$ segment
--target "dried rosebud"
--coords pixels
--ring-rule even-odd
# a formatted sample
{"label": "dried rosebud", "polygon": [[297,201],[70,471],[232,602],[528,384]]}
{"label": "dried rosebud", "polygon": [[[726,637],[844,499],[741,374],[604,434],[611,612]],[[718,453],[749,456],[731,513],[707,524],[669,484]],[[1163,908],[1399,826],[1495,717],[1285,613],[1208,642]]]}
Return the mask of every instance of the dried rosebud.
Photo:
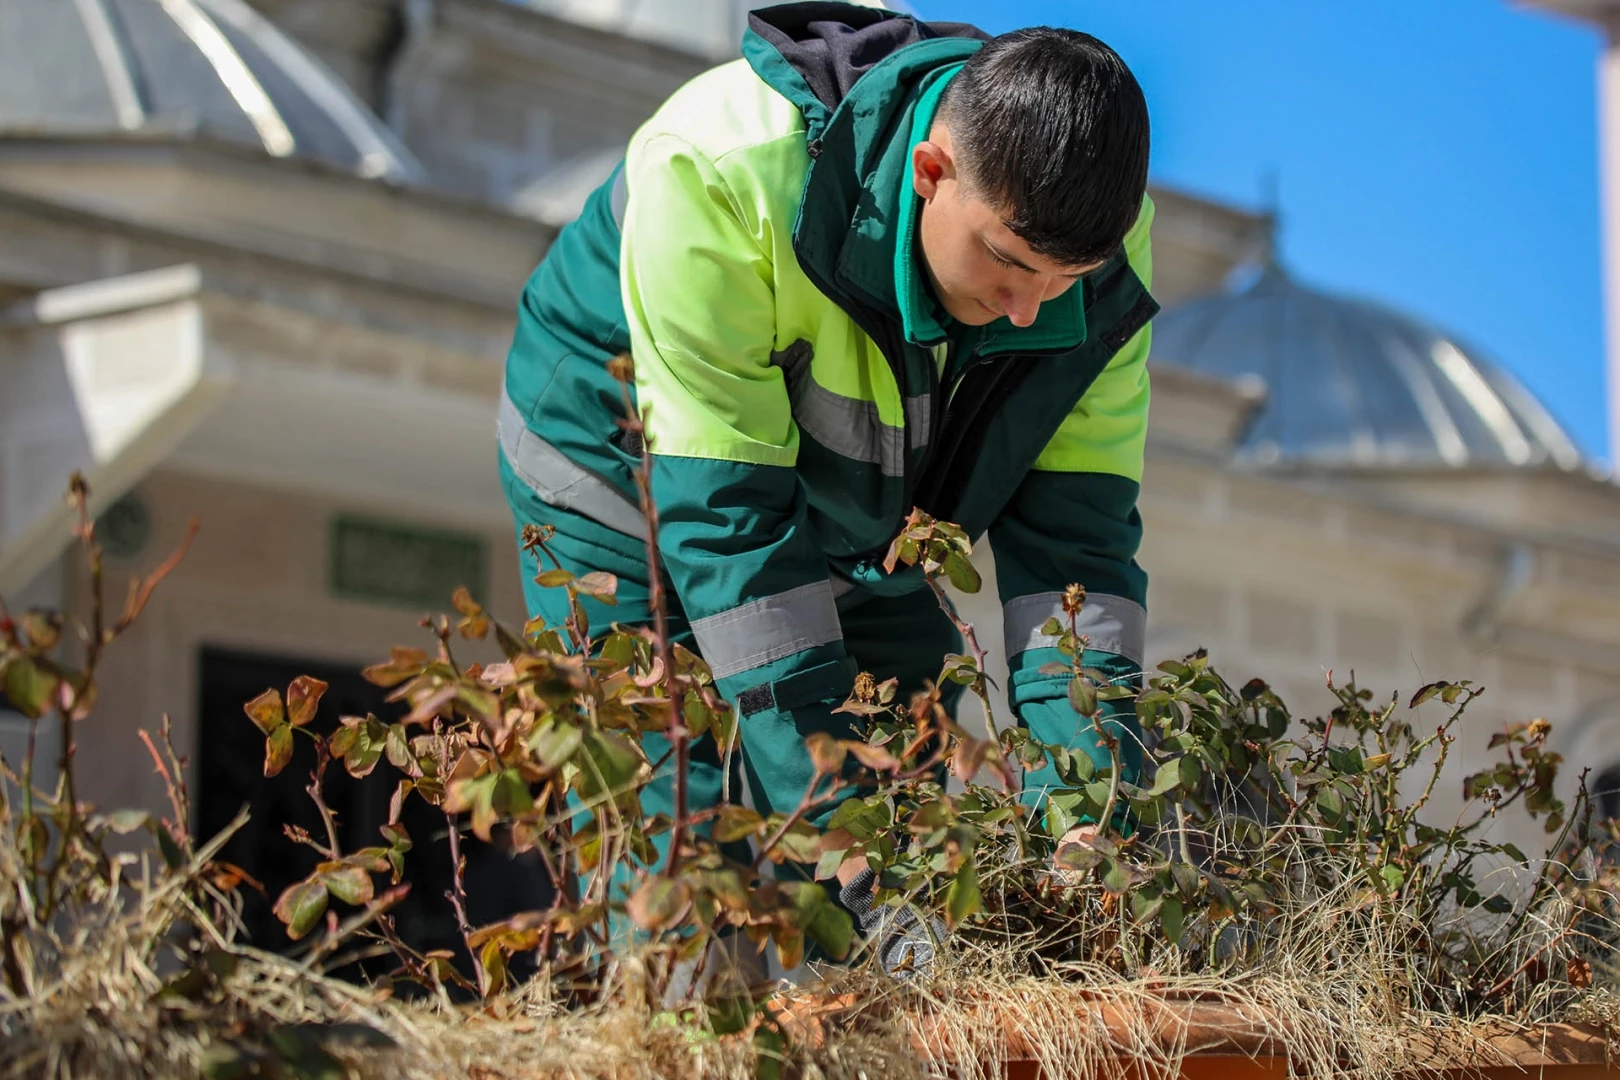
{"label": "dried rosebud", "polygon": [[1062,598],[1062,608],[1065,614],[1072,616],[1079,613],[1086,599],[1086,589],[1080,584],[1070,584],[1065,589]]}
{"label": "dried rosebud", "polygon": [[1530,721],[1526,729],[1526,738],[1533,743],[1542,743],[1550,732],[1551,726],[1550,722],[1544,718],[1538,717]]}
{"label": "dried rosebud", "polygon": [[854,683],[853,694],[856,700],[866,704],[876,700],[877,684],[873,675],[862,670],[857,676]]}
{"label": "dried rosebud", "polygon": [[634,372],[632,359],[628,353],[623,353],[609,360],[606,366],[610,376],[616,380],[625,383],[630,383],[634,381]]}

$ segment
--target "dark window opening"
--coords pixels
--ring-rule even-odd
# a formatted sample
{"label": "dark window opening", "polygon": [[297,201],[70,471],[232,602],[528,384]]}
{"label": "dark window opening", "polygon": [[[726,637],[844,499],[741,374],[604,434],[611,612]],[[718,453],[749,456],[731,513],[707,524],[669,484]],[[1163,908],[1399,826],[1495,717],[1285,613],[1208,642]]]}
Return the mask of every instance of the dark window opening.
{"label": "dark window opening", "polygon": [[1591,784],[1590,791],[1594,806],[1594,815],[1597,820],[1620,819],[1620,765],[1611,765],[1600,772]]}
{"label": "dark window opening", "polygon": [[[284,825],[300,826],[318,839],[325,835],[320,816],[306,791],[315,756],[309,740],[297,737],[292,762],[274,779],[263,776],[264,739],[244,713],[242,706],[267,688],[284,689],[297,675],[308,675],[330,684],[310,729],[326,735],[337,727],[339,716],[373,714],[390,723],[407,710],[385,701],[387,691],[365,681],[356,670],[338,665],[204,648],[200,655],[198,731],[194,826],[198,839],[210,838],[228,825],[245,803],[250,815],[245,826],[228,841],[219,857],[244,869],[265,885],[265,896],[244,887],[244,921],[253,944],[281,952],[295,947],[271,909],[280,892],[313,870],[321,856],[285,836]],[[401,937],[416,950],[449,949],[456,952],[465,971],[471,970],[446,893],[453,882],[444,814],[413,795],[404,800],[402,822],[414,844],[404,863],[410,894],[392,910]],[[513,857],[499,845],[498,840],[487,845],[463,835],[469,922],[477,926],[550,905],[551,893],[543,865],[533,856]],[[357,781],[336,762],[326,770],[325,799],[336,816],[339,844],[344,852],[385,843],[377,830],[387,822],[390,800],[403,775],[384,758],[369,775]],[[392,956],[373,958],[338,973],[348,977],[377,976],[395,967]],[[379,893],[387,885],[387,875],[376,876]],[[340,919],[353,909],[337,904]],[[519,956],[513,974],[523,974]]]}

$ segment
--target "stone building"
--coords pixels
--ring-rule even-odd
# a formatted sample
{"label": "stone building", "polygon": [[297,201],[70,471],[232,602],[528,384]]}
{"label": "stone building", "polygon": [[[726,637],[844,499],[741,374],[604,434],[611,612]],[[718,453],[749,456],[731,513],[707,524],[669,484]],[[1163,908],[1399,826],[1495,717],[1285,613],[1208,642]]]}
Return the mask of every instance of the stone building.
{"label": "stone building", "polygon": [[[113,582],[154,565],[201,518],[193,550],[103,668],[102,709],[80,738],[81,791],[103,805],[160,804],[134,733],[169,714],[206,827],[263,798],[258,739],[240,713],[240,702],[302,670],[333,679],[336,703],[363,712],[370,700],[352,673],[396,644],[422,641],[415,620],[464,583],[506,619],[519,618],[518,559],[494,467],[493,417],[518,289],[557,231],[615,162],[628,135],[681,81],[734,53],[742,0],[8,0],[0,5],[0,593],[12,607],[82,602],[87,578],[71,550],[62,490],[72,468],[90,477]],[[1162,188],[1156,191],[1156,292],[1169,309],[1158,323],[1142,561],[1152,575],[1150,649],[1159,658],[1207,645],[1233,677],[1265,676],[1302,712],[1322,707],[1327,668],[1376,688],[1410,690],[1431,678],[1475,678],[1491,691],[1468,718],[1458,776],[1503,723],[1545,714],[1570,761],[1599,770],[1620,766],[1620,495],[1516,381],[1451,338],[1403,314],[1312,291],[1273,263],[1267,217]],[[981,596],[967,603],[995,649],[1000,611]],[[0,717],[0,747],[15,760],[25,725]],[[1222,291],[1244,269],[1264,268],[1244,290]]]}

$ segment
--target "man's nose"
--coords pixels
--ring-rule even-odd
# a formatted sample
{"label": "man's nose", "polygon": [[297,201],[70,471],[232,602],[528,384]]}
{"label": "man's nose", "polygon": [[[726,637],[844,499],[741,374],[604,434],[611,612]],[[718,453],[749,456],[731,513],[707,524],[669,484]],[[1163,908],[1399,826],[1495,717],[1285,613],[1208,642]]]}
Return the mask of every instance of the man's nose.
{"label": "man's nose", "polygon": [[1003,290],[1000,300],[1004,312],[1011,323],[1018,328],[1027,327],[1034,322],[1041,304],[1041,292],[1037,289],[1024,290]]}

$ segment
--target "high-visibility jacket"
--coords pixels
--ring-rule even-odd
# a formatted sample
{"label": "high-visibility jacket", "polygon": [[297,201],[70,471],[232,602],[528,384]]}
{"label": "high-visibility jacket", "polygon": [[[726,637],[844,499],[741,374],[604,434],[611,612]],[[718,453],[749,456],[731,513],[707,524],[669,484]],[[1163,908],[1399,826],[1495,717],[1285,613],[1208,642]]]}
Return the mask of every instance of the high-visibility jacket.
{"label": "high-visibility jacket", "polygon": [[909,150],[926,135],[945,84],[986,38],[976,29],[836,3],[799,3],[754,13],[740,59],[698,76],[674,94],[631,139],[625,161],[556,240],[524,291],[500,415],[505,466],[544,500],[631,534],[642,529],[631,472],[640,453],[615,423],[623,405],[604,361],[626,350],[634,356],[637,403],[647,419],[662,557],[703,656],[744,719],[762,710],[820,709],[847,696],[855,670],[843,646],[834,595],[852,587],[893,595],[926,586],[916,571],[884,575],[882,556],[914,504],[991,542],[998,570],[1014,711],[1043,738],[1100,751],[1065,699],[1066,679],[1038,671],[1058,654],[1042,630],[1071,581],[1089,590],[1079,629],[1091,637],[1085,663],[1123,680],[1141,669],[1146,578],[1134,560],[1142,531],[1136,508],[1147,420],[1151,201],[1146,201],[1121,253],[1042,308],[1031,327],[958,325],[935,304],[916,245],[919,200],[909,183]]}

